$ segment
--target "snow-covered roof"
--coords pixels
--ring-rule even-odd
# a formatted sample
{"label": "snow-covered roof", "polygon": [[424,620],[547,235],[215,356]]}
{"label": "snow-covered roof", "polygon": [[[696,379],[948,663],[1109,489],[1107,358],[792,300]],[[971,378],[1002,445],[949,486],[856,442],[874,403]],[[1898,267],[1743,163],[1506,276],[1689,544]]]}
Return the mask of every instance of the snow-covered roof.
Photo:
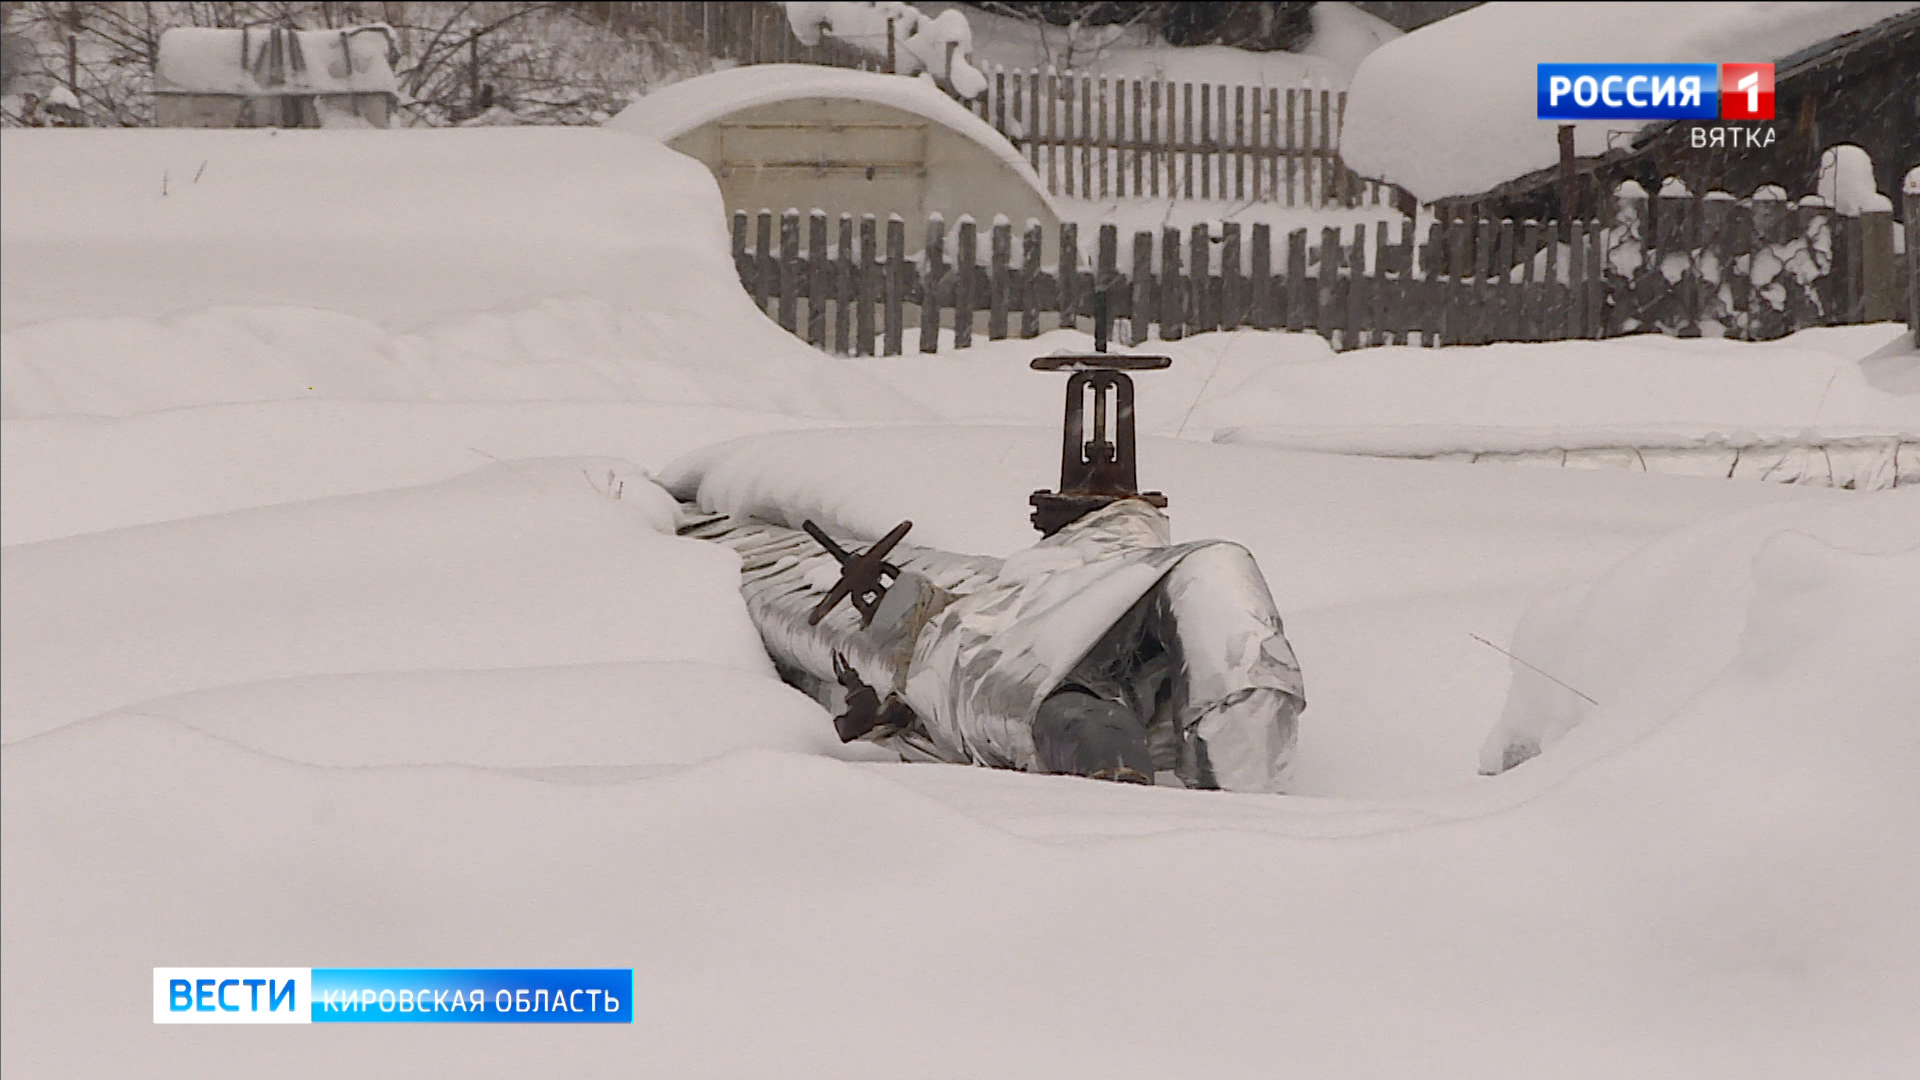
{"label": "snow-covered roof", "polygon": [[275,27],[229,28],[175,27],[161,34],[155,72],[155,93],[188,93],[263,96],[294,94],[397,93],[397,82],[388,60],[391,31],[382,24],[369,24],[333,30],[280,31],[294,44],[276,59],[273,43]]}
{"label": "snow-covered roof", "polygon": [[744,66],[695,77],[649,93],[608,121],[606,126],[666,142],[707,123],[748,108],[799,98],[824,98],[869,101],[900,109],[951,128],[994,154],[1040,190],[1045,191],[1023,155],[991,125],[963,107],[925,79],[814,65],[771,64]]}
{"label": "snow-covered roof", "polygon": [[[1677,4],[1660,2],[1489,3],[1432,24],[1383,45],[1364,59],[1350,86],[1341,144],[1343,160],[1362,175],[1391,180],[1425,201],[1480,192],[1558,161],[1557,122],[1536,119],[1535,65],[1542,62],[1777,62],[1829,38],[1859,30],[1920,5],[1912,2]],[[1595,120],[1575,123],[1575,153],[1588,157],[1606,152],[1611,131],[1616,147],[1628,144],[1620,132],[1637,130],[1652,121]]]}

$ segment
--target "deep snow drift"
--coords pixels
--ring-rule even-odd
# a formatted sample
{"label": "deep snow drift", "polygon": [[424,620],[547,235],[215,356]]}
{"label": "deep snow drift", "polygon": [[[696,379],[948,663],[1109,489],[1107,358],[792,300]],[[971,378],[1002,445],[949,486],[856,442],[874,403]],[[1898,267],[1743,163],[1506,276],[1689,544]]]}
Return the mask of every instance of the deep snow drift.
{"label": "deep snow drift", "polygon": [[[1873,327],[1744,348],[1656,341],[1328,354],[1314,337],[1212,334],[1174,345],[1175,369],[1142,376],[1142,483],[1167,491],[1177,540],[1217,534],[1249,545],[1271,582],[1308,683],[1295,796],[1230,796],[881,761],[833,741],[828,716],[776,679],[745,615],[730,554],[672,534],[676,506],[651,476],[710,505],[822,519],[869,537],[910,516],[917,541],[995,555],[1031,544],[1025,495],[1056,478],[1060,381],[1022,365],[1077,334],[918,359],[833,361],[771,326],[733,284],[715,190],[699,168],[618,132],[405,133],[10,132],[5,160],[0,576],[0,1065],[9,1075],[402,1074],[986,1075],[1665,1076],[1900,1076],[1919,1049],[1907,1018],[1920,952],[1906,900],[1920,888],[1916,728],[1920,494],[1357,458],[1209,441],[1221,429],[1265,425],[1911,425],[1910,353],[1863,365]],[[169,1029],[150,1024],[150,968],[204,961],[299,965],[634,966],[639,1020],[631,1029]],[[203,160],[254,172],[191,215],[173,208]],[[387,174],[374,229],[320,185]],[[511,208],[550,189],[566,193],[487,234],[462,207]],[[1485,749],[1531,740],[1538,757],[1482,777]],[[1476,633],[1597,700],[1593,708],[1479,642]]]}

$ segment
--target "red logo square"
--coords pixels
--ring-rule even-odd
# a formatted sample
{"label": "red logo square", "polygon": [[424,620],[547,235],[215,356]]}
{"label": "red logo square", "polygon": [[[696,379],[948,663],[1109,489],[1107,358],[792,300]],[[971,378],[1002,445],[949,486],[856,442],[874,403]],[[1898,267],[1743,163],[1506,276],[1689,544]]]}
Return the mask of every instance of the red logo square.
{"label": "red logo square", "polygon": [[1772,120],[1775,116],[1774,64],[1726,63],[1721,65],[1720,84],[1721,118],[1725,120]]}

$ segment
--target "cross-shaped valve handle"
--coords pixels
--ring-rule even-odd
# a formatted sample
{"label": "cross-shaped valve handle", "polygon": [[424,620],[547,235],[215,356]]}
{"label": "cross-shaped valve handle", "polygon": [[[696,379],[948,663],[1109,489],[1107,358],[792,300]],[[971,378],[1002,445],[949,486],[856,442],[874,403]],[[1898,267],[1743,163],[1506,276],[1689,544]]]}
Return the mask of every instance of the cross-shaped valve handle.
{"label": "cross-shaped valve handle", "polygon": [[842,570],[840,578],[809,615],[809,625],[816,625],[843,599],[849,599],[860,614],[863,628],[870,624],[879,603],[891,581],[882,582],[882,574],[896,581],[902,572],[885,558],[913,527],[910,520],[902,521],[864,552],[852,553],[842,548],[812,521],[803,521],[803,529],[826,549],[840,563]]}

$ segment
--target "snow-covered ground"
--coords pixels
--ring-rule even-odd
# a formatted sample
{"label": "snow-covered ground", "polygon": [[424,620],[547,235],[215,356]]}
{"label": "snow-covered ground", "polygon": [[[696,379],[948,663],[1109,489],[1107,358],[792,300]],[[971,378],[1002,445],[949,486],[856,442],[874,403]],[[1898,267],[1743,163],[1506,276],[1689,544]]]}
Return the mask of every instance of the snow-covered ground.
{"label": "snow-covered ground", "polygon": [[[1248,544],[1267,573],[1307,679],[1296,795],[1244,797],[890,762],[834,741],[826,714],[778,681],[747,620],[731,555],[674,533],[673,486],[714,507],[824,520],[870,536],[909,516],[917,542],[998,555],[1029,544],[1026,493],[1056,479],[1060,378],[1023,369],[1033,352],[1087,343],[1074,331],[926,357],[839,361],[816,354],[753,311],[733,280],[717,193],[700,167],[621,132],[484,129],[428,133],[10,132],[0,161],[4,393],[0,570],[0,1068],[16,1075],[380,1074],[1617,1077],[1900,1077],[1920,1049],[1907,1008],[1920,990],[1920,930],[1906,912],[1919,885],[1920,491],[1860,493],[1714,479],[1383,460],[1213,440],[1228,429],[1627,429],[1920,429],[1920,360],[1884,328],[1808,332],[1770,345],[1661,340],[1329,354],[1317,337],[1238,332],[1169,343],[1174,369],[1140,375],[1143,484],[1169,493],[1176,539],[1221,535]],[[159,1028],[149,1022],[150,968],[199,963],[371,966],[633,966],[633,1028]]]}

